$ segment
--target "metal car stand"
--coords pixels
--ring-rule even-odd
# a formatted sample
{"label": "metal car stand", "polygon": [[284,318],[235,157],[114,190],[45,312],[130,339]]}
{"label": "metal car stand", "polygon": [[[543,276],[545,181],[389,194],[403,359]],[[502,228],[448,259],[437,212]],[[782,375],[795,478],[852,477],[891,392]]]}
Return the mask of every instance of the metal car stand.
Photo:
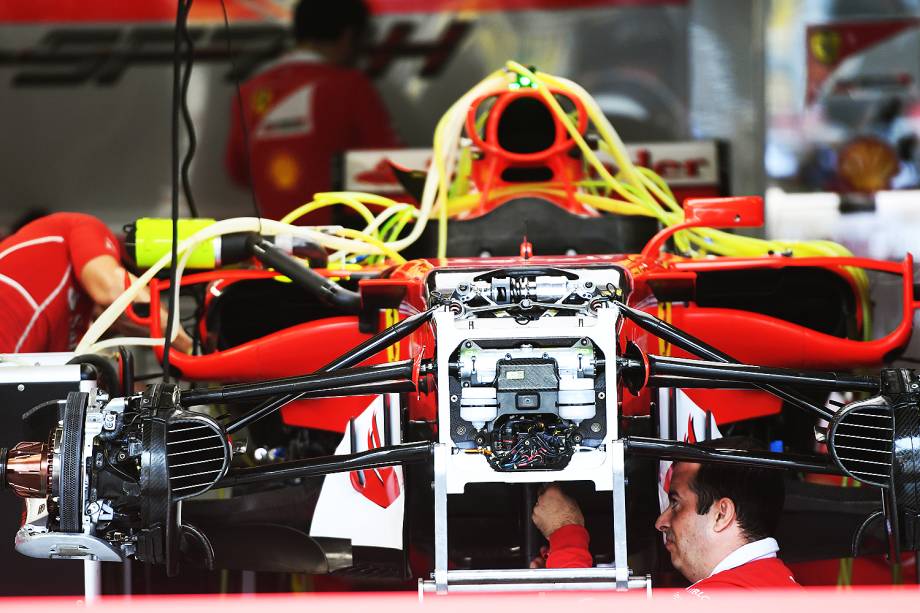
{"label": "metal car stand", "polygon": [[627,564],[625,452],[623,440],[617,440],[612,443],[613,467],[613,513],[614,565],[607,567],[561,569],[504,569],[482,570],[448,570],[447,476],[446,472],[450,450],[446,444],[436,444],[434,451],[434,494],[435,566],[431,580],[419,580],[419,594],[421,598],[425,592],[443,594],[456,592],[572,591],[594,591],[643,589],[651,593],[651,576],[630,576]]}

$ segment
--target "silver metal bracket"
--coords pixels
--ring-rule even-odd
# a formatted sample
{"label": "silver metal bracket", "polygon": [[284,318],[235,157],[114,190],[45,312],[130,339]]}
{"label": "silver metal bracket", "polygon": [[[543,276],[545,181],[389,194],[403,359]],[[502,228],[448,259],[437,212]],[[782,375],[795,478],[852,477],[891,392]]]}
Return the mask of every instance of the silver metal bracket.
{"label": "silver metal bracket", "polygon": [[27,528],[21,528],[15,537],[15,547],[18,552],[24,555],[37,558],[66,559],[79,559],[95,561],[122,562],[123,558],[120,551],[109,543],[92,535],[75,533],[31,533]]}
{"label": "silver metal bracket", "polygon": [[613,471],[613,486],[612,490],[613,508],[614,565],[617,590],[625,590],[629,588],[629,571],[627,559],[626,493],[625,464],[625,447],[622,439],[618,439],[612,443]]}
{"label": "silver metal bracket", "polygon": [[[629,577],[624,588],[620,588],[615,568],[605,567],[596,568],[556,569],[451,570],[446,572],[447,584],[447,591],[451,593],[468,592],[510,592],[533,591],[608,591],[626,589],[650,589],[650,577]],[[434,581],[422,581],[419,586],[420,598],[423,593],[442,593]]]}
{"label": "silver metal bracket", "polygon": [[435,567],[431,580],[419,582],[419,598],[426,593],[443,594],[461,592],[573,591],[621,591],[641,589],[651,592],[651,578],[647,576],[631,576],[627,560],[625,449],[622,438],[611,442],[613,481],[612,495],[613,511],[614,565],[607,567],[564,569],[506,569],[484,570],[448,570],[447,487],[447,470],[451,452],[450,446],[442,443],[434,445],[434,491]]}
{"label": "silver metal bracket", "polygon": [[442,443],[434,445],[434,502],[435,558],[434,583],[437,593],[442,594],[448,593],[448,536],[447,513],[447,477],[446,473],[450,452],[449,447]]}

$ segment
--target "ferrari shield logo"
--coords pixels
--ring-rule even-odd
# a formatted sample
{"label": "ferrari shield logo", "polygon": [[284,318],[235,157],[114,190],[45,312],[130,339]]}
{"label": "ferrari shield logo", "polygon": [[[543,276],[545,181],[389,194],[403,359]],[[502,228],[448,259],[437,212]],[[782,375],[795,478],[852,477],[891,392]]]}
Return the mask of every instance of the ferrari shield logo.
{"label": "ferrari shield logo", "polygon": [[819,30],[811,35],[809,41],[809,48],[812,55],[821,63],[827,65],[833,64],[839,59],[841,43],[841,37],[839,32],[831,30]]}
{"label": "ferrari shield logo", "polygon": [[271,90],[266,88],[261,88],[253,93],[250,100],[252,111],[257,115],[262,115],[267,111],[273,99],[273,95]]}

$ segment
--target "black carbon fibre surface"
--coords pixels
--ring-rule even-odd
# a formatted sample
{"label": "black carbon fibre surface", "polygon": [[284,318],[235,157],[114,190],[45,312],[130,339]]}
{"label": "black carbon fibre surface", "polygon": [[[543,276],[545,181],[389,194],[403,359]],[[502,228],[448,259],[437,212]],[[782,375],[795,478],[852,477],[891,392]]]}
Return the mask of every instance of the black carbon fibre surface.
{"label": "black carbon fibre surface", "polygon": [[156,384],[148,387],[141,398],[140,407],[144,413],[142,431],[143,451],[141,457],[140,479],[141,493],[141,518],[145,528],[138,544],[138,557],[146,562],[167,564],[167,576],[174,576],[178,569],[178,541],[170,489],[167,462],[167,420],[175,410],[176,386],[167,384]]}
{"label": "black carbon fibre surface", "polygon": [[880,403],[875,398],[852,403],[836,414],[829,429],[828,448],[835,462],[850,476],[864,483],[881,487],[889,487],[891,483],[893,436],[892,410],[887,401]]}
{"label": "black carbon fibre surface", "polygon": [[212,422],[203,416],[190,419],[183,419],[178,412],[168,422],[166,435],[167,445],[167,462],[170,493],[173,501],[183,500],[200,494],[213,486],[225,472],[231,456],[226,436],[221,430],[218,424]]}
{"label": "black carbon fibre surface", "polygon": [[74,533],[82,531],[82,460],[83,430],[88,394],[84,392],[69,392],[64,409],[60,457],[60,488],[59,499],[60,531]]}
{"label": "black carbon fibre surface", "polygon": [[[913,391],[899,396],[894,409],[895,420],[894,445],[894,478],[895,496],[901,515],[901,536],[902,544],[906,549],[915,550],[920,549],[920,493],[920,401],[920,395]],[[918,381],[914,376],[909,385],[917,385]]]}

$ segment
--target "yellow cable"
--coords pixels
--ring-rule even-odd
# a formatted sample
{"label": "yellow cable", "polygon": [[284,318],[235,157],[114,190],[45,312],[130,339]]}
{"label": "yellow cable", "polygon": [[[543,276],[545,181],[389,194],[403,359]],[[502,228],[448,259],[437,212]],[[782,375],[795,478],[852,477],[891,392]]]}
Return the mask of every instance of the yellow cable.
{"label": "yellow cable", "polygon": [[439,214],[438,257],[446,257],[447,223],[447,194],[450,177],[451,163],[456,152],[453,148],[448,153],[449,158],[445,159],[442,154],[444,147],[445,132],[450,122],[454,121],[457,125],[449,126],[458,132],[454,135],[458,137],[463,125],[463,116],[459,113],[465,113],[466,109],[459,108],[480,86],[492,80],[500,77],[507,81],[508,76],[500,70],[496,70],[471,89],[452,105],[441,118],[436,126],[434,135],[432,168],[437,174],[436,196],[434,206]]}
{"label": "yellow cable", "polygon": [[[586,162],[601,179],[601,183],[619,197],[613,198],[583,191],[576,192],[576,201],[602,211],[624,215],[644,215],[654,217],[667,226],[683,221],[683,210],[665,181],[653,170],[633,165],[619,136],[600,111],[596,102],[577,84],[545,73],[532,71],[512,60],[506,64],[507,72],[495,71],[452,105],[440,119],[434,132],[432,172],[437,174],[432,209],[438,213],[438,257],[446,257],[448,218],[473,208],[480,202],[481,194],[469,192],[470,152],[468,148],[460,152],[456,179],[452,184],[450,175],[457,159],[457,149],[444,146],[455,139],[464,122],[460,102],[471,101],[470,95],[488,81],[501,77],[501,83],[508,84],[513,73],[530,78],[538,92],[561,122],[582,153]],[[679,250],[690,255],[712,254],[739,256],[758,256],[789,251],[795,256],[826,255],[851,255],[845,248],[832,243],[774,241],[737,235],[711,228],[696,228],[680,232],[673,238]],[[315,195],[313,201],[291,212],[282,220],[288,223],[319,208],[340,204],[356,210],[368,225],[364,232],[351,230],[338,233],[374,246],[392,260],[397,252],[375,235],[384,219],[397,212],[386,210],[375,218],[366,205],[376,205],[388,209],[395,206],[411,206],[382,196],[353,192],[326,192]],[[582,101],[589,120],[601,137],[600,146],[611,155],[619,168],[617,176],[612,175],[586,143],[570,115],[566,114],[549,87]],[[524,191],[555,197],[564,197],[566,192],[551,184],[529,184],[493,190],[491,196],[505,198]],[[866,274],[862,271],[849,268],[845,271],[853,278],[867,322],[869,315]],[[420,218],[419,209],[413,208],[413,216]],[[341,251],[334,255],[345,257]]]}
{"label": "yellow cable", "polygon": [[509,69],[530,78],[547,104],[561,121],[585,157],[589,160],[596,170],[611,186],[618,194],[626,200],[642,206],[648,206],[650,210],[654,210],[648,201],[632,194],[623,188],[620,182],[615,179],[603,165],[590,148],[576,127],[568,119],[564,111],[549,89],[541,80],[544,75],[540,77],[516,62],[511,61],[507,64]]}
{"label": "yellow cable", "polygon": [[405,263],[407,260],[396,251],[389,247],[382,241],[356,230],[348,228],[338,228],[335,233],[340,236],[347,238],[351,238],[365,242],[376,247],[385,255],[395,262],[399,264]]}
{"label": "yellow cable", "polygon": [[[779,252],[790,248],[794,255],[827,255],[850,256],[850,252],[842,246],[825,241],[794,242],[772,241],[736,235],[713,229],[699,228],[678,233],[673,239],[687,251],[689,246],[686,242],[685,234],[706,252],[713,251],[726,255],[762,256],[770,252]],[[621,167],[620,173],[632,179],[639,179],[638,184],[650,191],[677,216],[670,219],[659,217],[664,224],[679,223],[683,218],[683,213],[671,191],[661,177],[649,169],[635,166],[631,163],[619,138],[606,120],[597,111],[596,103],[588,96],[572,89],[561,80],[543,73],[538,73],[540,78],[559,90],[581,98],[592,122],[601,134],[601,147],[607,150]],[[864,339],[870,336],[869,319],[870,315],[867,278],[864,271],[846,268],[855,281],[864,316]],[[570,133],[575,129],[570,117],[564,115],[554,108]],[[522,67],[509,64],[511,69],[531,77],[536,76]],[[593,159],[593,152],[583,151],[596,170],[598,165]],[[603,178],[609,181],[608,173],[600,173]],[[554,106],[544,93],[547,102]]]}
{"label": "yellow cable", "polygon": [[[589,194],[576,192],[575,197],[577,201],[597,209],[625,215],[640,215],[651,216],[648,210],[633,203],[622,200]],[[493,198],[502,198],[525,193],[558,197],[563,197],[567,194],[560,184],[541,184],[523,184],[495,189],[492,193]],[[448,214],[452,217],[473,208],[479,204],[481,196],[478,192],[451,199],[448,204]]]}
{"label": "yellow cable", "polygon": [[330,206],[339,205],[343,205],[348,206],[360,214],[368,224],[372,223],[374,216],[367,207],[362,204],[356,199],[342,199],[320,198],[318,193],[312,201],[298,207],[286,215],[281,219],[281,223],[292,223],[298,219],[316,210]]}

